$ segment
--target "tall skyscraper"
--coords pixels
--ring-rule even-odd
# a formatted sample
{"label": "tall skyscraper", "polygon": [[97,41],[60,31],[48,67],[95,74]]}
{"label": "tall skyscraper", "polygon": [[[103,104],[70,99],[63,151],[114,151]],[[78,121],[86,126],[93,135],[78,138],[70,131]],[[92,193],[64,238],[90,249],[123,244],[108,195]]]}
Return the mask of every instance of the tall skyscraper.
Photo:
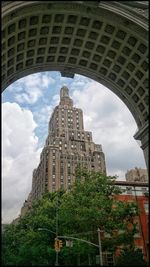
{"label": "tall skyscraper", "polygon": [[102,146],[94,143],[92,139],[92,133],[84,130],[83,118],[83,114],[82,110],[73,106],[73,100],[69,96],[69,89],[65,86],[63,86],[60,91],[60,103],[55,108],[49,122],[48,135],[43,149],[40,156],[40,162],[37,168],[33,170],[32,189],[28,201],[37,199],[46,191],[52,192],[57,190],[61,188],[68,189],[75,180],[75,170],[77,166],[85,167],[89,170],[100,171],[105,174],[106,174],[105,158],[102,150]]}

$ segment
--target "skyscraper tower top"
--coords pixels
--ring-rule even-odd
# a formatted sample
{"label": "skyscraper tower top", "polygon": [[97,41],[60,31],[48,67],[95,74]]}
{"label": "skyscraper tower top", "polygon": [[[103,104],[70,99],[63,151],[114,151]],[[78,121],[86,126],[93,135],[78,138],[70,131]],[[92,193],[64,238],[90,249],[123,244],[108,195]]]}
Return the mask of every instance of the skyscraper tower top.
{"label": "skyscraper tower top", "polygon": [[31,201],[40,198],[45,191],[53,192],[59,190],[60,188],[68,190],[75,181],[75,172],[77,167],[87,168],[89,170],[99,171],[106,174],[105,156],[102,150],[102,146],[99,144],[95,144],[92,139],[92,132],[86,131],[84,130],[83,113],[81,109],[73,106],[73,101],[69,95],[69,90],[67,86],[63,86],[60,90],[60,103],[55,108],[51,116],[49,123],[48,131],[48,135],[46,139],[45,144],[40,156],[40,162],[37,168],[33,172],[32,186],[31,197]]}
{"label": "skyscraper tower top", "polygon": [[68,108],[68,106],[72,107],[73,106],[73,102],[71,98],[69,96],[69,91],[68,87],[64,85],[61,89],[60,92],[60,101],[59,105],[63,106],[67,106]]}
{"label": "skyscraper tower top", "polygon": [[64,87],[63,85],[60,91],[60,95],[61,99],[63,97],[69,97],[69,91],[68,87],[64,85]]}

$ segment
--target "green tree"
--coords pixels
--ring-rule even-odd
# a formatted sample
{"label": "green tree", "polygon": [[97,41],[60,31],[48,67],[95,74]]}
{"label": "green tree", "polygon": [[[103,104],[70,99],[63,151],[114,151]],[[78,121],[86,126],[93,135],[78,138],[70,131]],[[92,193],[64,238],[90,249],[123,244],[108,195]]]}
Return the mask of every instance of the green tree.
{"label": "green tree", "polygon": [[[137,214],[137,209],[134,203],[127,203],[117,200],[116,195],[120,194],[121,190],[114,185],[115,177],[106,176],[100,173],[90,172],[84,170],[78,169],[76,173],[76,181],[72,187],[67,192],[61,191],[44,194],[42,198],[34,203],[31,210],[15,225],[12,224],[8,226],[3,235],[2,248],[2,261],[4,266],[14,265],[17,266],[55,266],[55,260],[54,240],[56,228],[56,210],[58,213],[58,234],[70,236],[86,240],[98,245],[97,229],[99,228],[110,235],[110,238],[102,238],[102,247],[103,251],[110,251],[114,252],[119,245],[134,248],[133,236],[136,230],[135,226],[132,219]],[[98,248],[79,241],[73,241],[73,247],[69,248],[65,246],[65,241],[63,238],[63,246],[59,254],[59,263],[63,266],[76,266],[81,265],[85,266],[89,263],[95,266],[95,255],[98,254]],[[38,231],[38,228],[46,228],[53,232],[43,231]],[[122,230],[122,234],[116,235],[114,230]],[[129,231],[128,226],[129,222],[133,224],[133,228]]]}
{"label": "green tree", "polygon": [[[119,188],[115,186],[114,182],[116,178],[114,177],[106,176],[98,172],[87,172],[86,170],[82,170],[78,169],[76,175],[76,181],[74,185],[71,190],[63,195],[63,200],[61,204],[59,215],[59,219],[61,232],[65,234],[82,233],[91,232],[91,234],[85,237],[89,238],[93,243],[97,243],[97,229],[99,228],[105,232],[109,233],[113,238],[103,240],[103,246],[104,250],[110,250],[114,251],[118,245],[126,244],[126,246],[130,245],[134,246],[133,236],[136,231],[136,226],[132,221],[133,216],[137,213],[137,206],[133,203],[126,203],[118,200],[115,196],[122,192]],[[122,234],[115,236],[114,233],[115,230],[122,230]],[[128,230],[129,221],[133,223],[133,227],[131,231]]]}
{"label": "green tree", "polygon": [[127,249],[123,251],[121,255],[116,261],[115,267],[116,266],[147,266],[147,264],[145,260],[143,258],[143,254],[141,250],[140,249],[130,250]]}

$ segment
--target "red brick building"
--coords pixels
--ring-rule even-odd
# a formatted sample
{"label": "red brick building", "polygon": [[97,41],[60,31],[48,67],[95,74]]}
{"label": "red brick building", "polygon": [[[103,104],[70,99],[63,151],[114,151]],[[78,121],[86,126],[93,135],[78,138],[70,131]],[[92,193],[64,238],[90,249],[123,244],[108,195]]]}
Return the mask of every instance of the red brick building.
{"label": "red brick building", "polygon": [[129,202],[134,202],[138,205],[139,211],[139,215],[135,217],[135,221],[133,222],[137,222],[137,226],[139,231],[135,236],[135,243],[136,247],[142,249],[145,260],[148,260],[149,256],[148,253],[149,247],[148,249],[149,244],[148,233],[149,224],[148,217],[149,213],[148,208],[148,198],[149,194],[148,189],[148,183],[134,182],[121,181],[117,181],[114,183],[120,187],[121,188],[126,190],[122,194],[117,196],[117,199],[122,201]]}

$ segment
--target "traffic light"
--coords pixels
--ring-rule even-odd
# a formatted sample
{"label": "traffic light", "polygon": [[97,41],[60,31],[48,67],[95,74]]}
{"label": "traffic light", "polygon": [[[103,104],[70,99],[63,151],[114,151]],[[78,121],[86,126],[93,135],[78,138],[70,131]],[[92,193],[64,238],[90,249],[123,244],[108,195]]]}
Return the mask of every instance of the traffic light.
{"label": "traffic light", "polygon": [[54,246],[56,251],[60,251],[59,243],[59,239],[55,238],[55,241]]}
{"label": "traffic light", "polygon": [[63,240],[59,240],[59,248],[61,248],[63,246],[62,241]]}
{"label": "traffic light", "polygon": [[61,247],[62,247],[62,240],[60,240],[57,238],[55,238],[55,243],[54,244],[55,250],[59,252]]}

